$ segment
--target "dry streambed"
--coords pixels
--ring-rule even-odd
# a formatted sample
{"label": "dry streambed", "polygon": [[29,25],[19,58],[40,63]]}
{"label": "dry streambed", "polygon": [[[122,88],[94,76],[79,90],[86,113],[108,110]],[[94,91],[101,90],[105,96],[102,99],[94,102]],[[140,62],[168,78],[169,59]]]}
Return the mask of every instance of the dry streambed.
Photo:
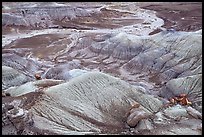
{"label": "dry streambed", "polygon": [[[152,5],[136,3],[59,3],[51,2],[46,5],[41,3],[33,3],[31,7],[29,3],[3,3],[2,24],[3,31],[2,42],[2,116],[3,134],[194,134],[201,134],[202,130],[202,50],[202,30],[199,25],[190,28],[191,32],[187,32],[181,31],[185,25],[179,30],[179,25],[183,23],[180,19],[175,20],[178,25],[175,29],[169,29],[167,21],[158,17],[165,16],[166,12],[158,11],[155,7],[163,7],[168,8],[162,3],[152,3]],[[169,104],[168,99],[181,94],[186,94],[192,105]],[[175,8],[180,5],[180,9],[183,16],[183,11],[187,5],[180,3],[175,3]],[[189,3],[196,8],[199,3]],[[155,11],[142,9],[141,7],[150,9],[154,8]],[[169,12],[176,10],[169,8]],[[184,18],[189,18],[186,14]]]}

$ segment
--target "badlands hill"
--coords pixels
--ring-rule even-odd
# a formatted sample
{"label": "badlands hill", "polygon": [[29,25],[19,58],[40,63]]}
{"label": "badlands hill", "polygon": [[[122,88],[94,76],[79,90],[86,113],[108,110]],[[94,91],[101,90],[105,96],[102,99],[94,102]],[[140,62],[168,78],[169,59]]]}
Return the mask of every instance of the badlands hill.
{"label": "badlands hill", "polygon": [[202,26],[201,3],[137,3],[128,3],[124,2],[118,3],[111,2],[99,3],[63,3],[57,2],[43,3],[11,3],[3,2],[2,13],[2,115],[2,134],[29,134],[33,135],[58,134],[62,135],[73,134],[94,134],[163,135],[200,135],[202,131]]}

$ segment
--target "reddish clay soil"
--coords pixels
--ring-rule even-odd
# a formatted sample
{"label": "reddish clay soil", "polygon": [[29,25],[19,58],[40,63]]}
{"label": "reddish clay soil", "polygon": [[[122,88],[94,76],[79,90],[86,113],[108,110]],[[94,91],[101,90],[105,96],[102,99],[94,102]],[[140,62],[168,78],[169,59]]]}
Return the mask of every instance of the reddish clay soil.
{"label": "reddish clay soil", "polygon": [[201,29],[202,27],[202,3],[200,2],[167,2],[169,3],[163,2],[159,2],[157,3],[151,4],[151,3],[147,5],[141,6],[141,8],[146,9],[153,10],[157,12],[156,15],[161,18],[163,19],[165,24],[162,27],[168,28],[166,29],[172,28],[178,31],[196,31]]}

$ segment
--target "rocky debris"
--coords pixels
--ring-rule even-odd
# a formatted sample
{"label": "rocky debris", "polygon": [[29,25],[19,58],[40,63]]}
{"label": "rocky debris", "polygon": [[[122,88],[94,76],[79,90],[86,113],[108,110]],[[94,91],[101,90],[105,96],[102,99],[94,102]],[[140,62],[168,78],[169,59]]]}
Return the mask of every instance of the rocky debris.
{"label": "rocky debris", "polygon": [[[118,79],[99,72],[89,72],[77,77],[73,79],[68,82],[51,87],[44,91],[44,94],[38,102],[38,103],[31,107],[31,111],[32,111],[34,115],[35,127],[40,129],[47,130],[59,134],[71,134],[71,131],[76,130],[79,132],[89,131],[100,132],[111,132],[112,130],[116,133],[123,130],[125,124],[126,118],[125,114],[129,111],[128,110],[135,101],[134,96],[139,96],[138,91],[133,91],[133,87],[122,81]],[[152,96],[151,99],[157,101],[161,108],[161,103]],[[149,109],[145,109],[146,113],[153,113],[147,110]],[[149,107],[144,104],[143,108]],[[152,106],[156,104],[147,103]],[[49,126],[45,126],[45,123],[49,124]],[[141,98],[145,99],[146,95]],[[151,102],[150,98],[147,102]],[[157,105],[157,106],[159,110],[159,105]],[[56,127],[62,127],[60,128],[54,128]],[[100,92],[97,90],[100,89]],[[69,117],[69,119],[66,118]]]}
{"label": "rocky debris", "polygon": [[[167,7],[168,10],[155,11],[141,9],[140,7],[149,8],[165,7],[164,3],[150,3],[107,3],[55,3],[46,3],[3,3],[2,20],[3,33],[2,40],[2,62],[3,66],[2,77],[2,123],[3,134],[75,134],[153,134],[160,135],[173,134],[177,135],[184,134],[198,135],[202,133],[202,68],[202,30],[199,25],[200,12],[192,16],[191,11],[188,16],[182,8],[190,6],[190,10],[197,7],[196,12],[200,10],[198,3],[170,3],[166,5],[176,5]],[[189,16],[197,19],[198,26],[192,26],[190,21],[190,29],[184,22]],[[172,14],[178,15],[173,24],[168,24],[172,19]],[[174,97],[178,102],[168,105]],[[182,32],[187,29],[196,32]],[[7,117],[14,117],[9,122]],[[31,119],[34,123],[29,125]],[[36,79],[36,74],[41,78]],[[163,19],[158,18],[155,13]],[[187,100],[192,103],[183,102]],[[161,30],[156,32],[153,30]]]}
{"label": "rocky debris", "polygon": [[202,74],[197,74],[199,75],[194,75],[180,78],[174,79],[171,80],[167,82],[166,87],[165,86],[161,92],[161,95],[165,97],[173,97],[171,96],[167,96],[171,94],[170,93],[170,91],[172,95],[177,95],[183,93],[187,94],[187,96],[192,103],[192,104],[195,108],[201,112],[202,110],[202,78]]}
{"label": "rocky debris", "polygon": [[142,132],[144,130],[149,130],[149,131],[153,129],[154,129],[154,128],[151,122],[147,119],[142,119],[144,120],[139,121],[138,126],[137,125],[136,129],[138,132]]}
{"label": "rocky debris", "polygon": [[[93,134],[93,132],[100,133],[108,132],[111,133],[119,133],[125,130],[126,119],[129,125],[134,128],[135,134],[147,134],[151,133],[158,134],[155,130],[159,123],[155,121],[161,121],[161,123],[165,125],[173,122],[171,120],[178,121],[182,120],[182,117],[189,117],[185,107],[179,106],[179,105],[165,109],[159,112],[158,111],[162,109],[162,103],[154,97],[149,95],[144,94],[141,92],[136,90],[125,82],[118,79],[99,72],[89,72],[75,78],[68,82],[51,87],[44,91],[40,98],[34,99],[36,103],[28,102],[24,102],[28,111],[32,112],[32,117],[34,122],[33,129],[25,130],[30,133],[38,134],[40,130],[47,131],[42,134],[72,134],[73,130],[77,130],[79,134]],[[163,129],[160,134],[171,134],[172,131],[175,134],[180,134],[184,129],[188,129],[184,132],[187,134],[191,131],[186,126],[178,131],[175,125],[174,128],[170,131]],[[158,108],[153,112],[149,111],[154,105]],[[154,121],[154,113],[158,112],[157,115]],[[199,113],[194,113],[194,117],[196,115],[200,116]],[[193,131],[192,134],[198,134],[198,132]],[[155,103],[156,99],[158,101],[157,106]],[[145,100],[150,103],[144,103]],[[8,130],[6,134],[11,133]],[[99,93],[97,89],[101,89]],[[18,106],[21,102],[17,102]],[[130,115],[126,117],[128,112]],[[153,123],[149,122],[153,119]],[[29,96],[29,92],[26,96]]]}
{"label": "rocky debris", "polygon": [[202,114],[200,112],[193,108],[189,106],[186,110],[188,114],[197,119],[202,119]]}
{"label": "rocky debris", "polygon": [[183,107],[179,105],[177,105],[172,107],[171,107],[164,110],[164,114],[168,116],[169,117],[174,118],[172,119],[177,119],[181,117],[186,117],[188,115],[186,109]]}
{"label": "rocky debris", "polygon": [[177,106],[169,107],[158,112],[152,117],[149,119],[145,119],[140,121],[138,125],[134,128],[133,127],[130,131],[134,133],[134,134],[151,135],[151,134],[158,135],[197,135],[201,133],[200,129],[200,125],[202,127],[201,121],[198,117],[190,118],[192,117],[191,114],[187,113],[187,112],[189,108],[184,106],[176,105]]}
{"label": "rocky debris", "polygon": [[19,135],[21,135],[25,129],[26,130],[27,130],[33,126],[34,122],[32,118],[32,113],[24,109],[19,107],[19,106],[21,103],[21,101],[19,100],[13,100],[13,101],[8,104],[9,103],[2,104],[2,134]]}
{"label": "rocky debris", "polygon": [[130,112],[129,116],[127,118],[127,122],[128,126],[133,127],[134,127],[143,119],[145,119],[149,117],[151,115],[149,114],[140,108],[133,108],[135,109],[131,109]]}
{"label": "rocky debris", "polygon": [[33,76],[35,76],[36,80],[41,80],[42,79],[40,74],[38,73],[37,73]]}
{"label": "rocky debris", "polygon": [[159,125],[160,124],[165,124],[169,123],[168,120],[169,119],[165,117],[163,112],[157,112],[155,115],[155,116],[153,120],[154,123]]}

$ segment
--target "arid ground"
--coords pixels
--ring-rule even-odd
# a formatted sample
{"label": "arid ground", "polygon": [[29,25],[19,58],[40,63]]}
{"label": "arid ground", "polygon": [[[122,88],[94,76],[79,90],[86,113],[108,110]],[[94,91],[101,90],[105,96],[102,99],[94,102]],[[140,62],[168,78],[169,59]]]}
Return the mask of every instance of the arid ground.
{"label": "arid ground", "polygon": [[2,134],[9,134],[108,134],[129,134],[134,135],[138,134],[175,135],[202,135],[202,2],[83,2],[3,2],[2,7]]}

